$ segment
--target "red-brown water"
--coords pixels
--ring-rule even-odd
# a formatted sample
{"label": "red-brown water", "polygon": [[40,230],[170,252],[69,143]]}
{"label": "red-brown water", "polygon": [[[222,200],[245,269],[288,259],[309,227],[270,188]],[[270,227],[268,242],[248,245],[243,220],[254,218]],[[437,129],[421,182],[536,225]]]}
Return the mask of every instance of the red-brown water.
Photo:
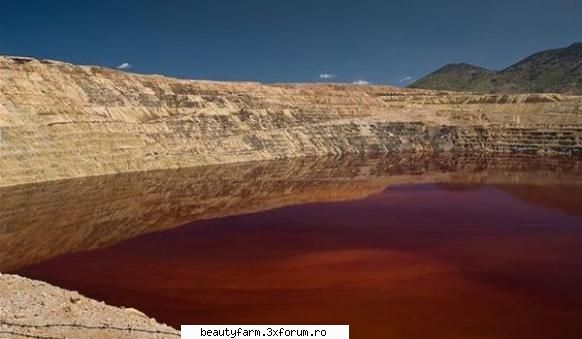
{"label": "red-brown water", "polygon": [[318,203],[281,208],[259,213],[198,222],[168,231],[141,236],[104,249],[66,255],[20,269],[14,273],[54,284],[112,304],[135,307],[160,321],[177,327],[182,324],[350,324],[351,338],[582,338],[582,197],[580,190],[564,186],[489,186],[408,185],[388,189],[361,200],[332,203]]}

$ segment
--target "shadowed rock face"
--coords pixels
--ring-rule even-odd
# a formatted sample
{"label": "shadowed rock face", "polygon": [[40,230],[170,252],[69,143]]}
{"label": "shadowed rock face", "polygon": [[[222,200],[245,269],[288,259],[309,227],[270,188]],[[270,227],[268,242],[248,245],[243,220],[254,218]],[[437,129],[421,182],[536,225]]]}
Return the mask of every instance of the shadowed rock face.
{"label": "shadowed rock face", "polygon": [[0,186],[136,171],[165,169],[234,162],[306,156],[357,153],[539,153],[580,154],[582,98],[557,95],[483,95],[394,88],[382,86],[320,85],[277,85],[179,80],[158,76],[135,75],[107,69],[26,58],[0,57]]}
{"label": "shadowed rock face", "polygon": [[[522,194],[517,189],[515,195],[528,199],[532,190],[543,192],[546,185],[569,185],[569,190],[578,190],[582,185],[582,164],[577,160],[560,158],[502,157],[491,158],[442,156],[438,157],[369,157],[349,156],[338,158],[331,157],[305,158],[280,161],[254,162],[173,170],[130,173],[6,187],[0,191],[0,270],[5,272],[63,254],[105,247],[142,234],[176,227],[192,221],[244,214],[299,204],[360,199],[394,185],[422,183],[438,183],[460,185],[489,183],[503,185],[510,192],[520,184],[528,184],[530,194]],[[565,211],[569,212],[570,204],[565,199]],[[554,203],[553,208],[562,208]]]}

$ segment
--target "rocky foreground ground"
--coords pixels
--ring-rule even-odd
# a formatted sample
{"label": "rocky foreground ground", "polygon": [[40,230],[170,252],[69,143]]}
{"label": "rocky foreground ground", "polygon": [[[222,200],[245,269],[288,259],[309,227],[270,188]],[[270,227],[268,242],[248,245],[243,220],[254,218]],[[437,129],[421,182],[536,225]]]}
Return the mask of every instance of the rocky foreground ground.
{"label": "rocky foreground ground", "polygon": [[75,292],[67,291],[45,283],[11,275],[0,274],[0,317],[0,338],[116,338],[177,338],[181,335],[173,328],[158,323],[137,310],[130,308],[119,308],[110,306],[85,297]]}

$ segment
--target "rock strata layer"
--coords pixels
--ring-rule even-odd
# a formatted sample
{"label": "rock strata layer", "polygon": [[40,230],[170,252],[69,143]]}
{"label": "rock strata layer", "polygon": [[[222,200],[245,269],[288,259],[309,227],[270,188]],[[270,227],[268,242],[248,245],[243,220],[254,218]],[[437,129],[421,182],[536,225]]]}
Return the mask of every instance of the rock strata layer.
{"label": "rock strata layer", "polygon": [[547,94],[508,95],[490,95],[392,88],[384,86],[366,86],[307,84],[301,85],[217,82],[182,80],[153,75],[146,76],[89,66],[77,66],[60,62],[14,57],[0,57],[0,186],[5,186],[68,178],[158,169],[165,169],[244,161],[330,154],[361,153],[443,152],[460,153],[530,153],[578,155],[582,153],[582,97]]}

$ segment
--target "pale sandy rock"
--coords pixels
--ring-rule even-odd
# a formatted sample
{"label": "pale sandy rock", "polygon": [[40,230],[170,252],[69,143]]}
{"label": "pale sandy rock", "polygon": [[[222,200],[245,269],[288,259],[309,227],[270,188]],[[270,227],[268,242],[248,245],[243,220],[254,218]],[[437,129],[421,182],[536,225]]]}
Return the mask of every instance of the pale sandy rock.
{"label": "pale sandy rock", "polygon": [[554,94],[492,95],[404,89],[381,86],[360,86],[333,84],[265,84],[181,80],[157,76],[137,75],[109,69],[26,58],[0,57],[0,186],[104,174],[314,155],[381,152],[387,153],[402,152],[510,152],[580,154],[582,150],[580,142],[582,114],[582,98]]}
{"label": "pale sandy rock", "polygon": [[0,274],[0,301],[0,325],[0,337],[19,338],[33,337],[70,338],[179,338],[179,332],[172,328],[158,323],[154,320],[135,310],[112,307],[82,296],[75,292],[68,291],[40,282],[12,275]]}

